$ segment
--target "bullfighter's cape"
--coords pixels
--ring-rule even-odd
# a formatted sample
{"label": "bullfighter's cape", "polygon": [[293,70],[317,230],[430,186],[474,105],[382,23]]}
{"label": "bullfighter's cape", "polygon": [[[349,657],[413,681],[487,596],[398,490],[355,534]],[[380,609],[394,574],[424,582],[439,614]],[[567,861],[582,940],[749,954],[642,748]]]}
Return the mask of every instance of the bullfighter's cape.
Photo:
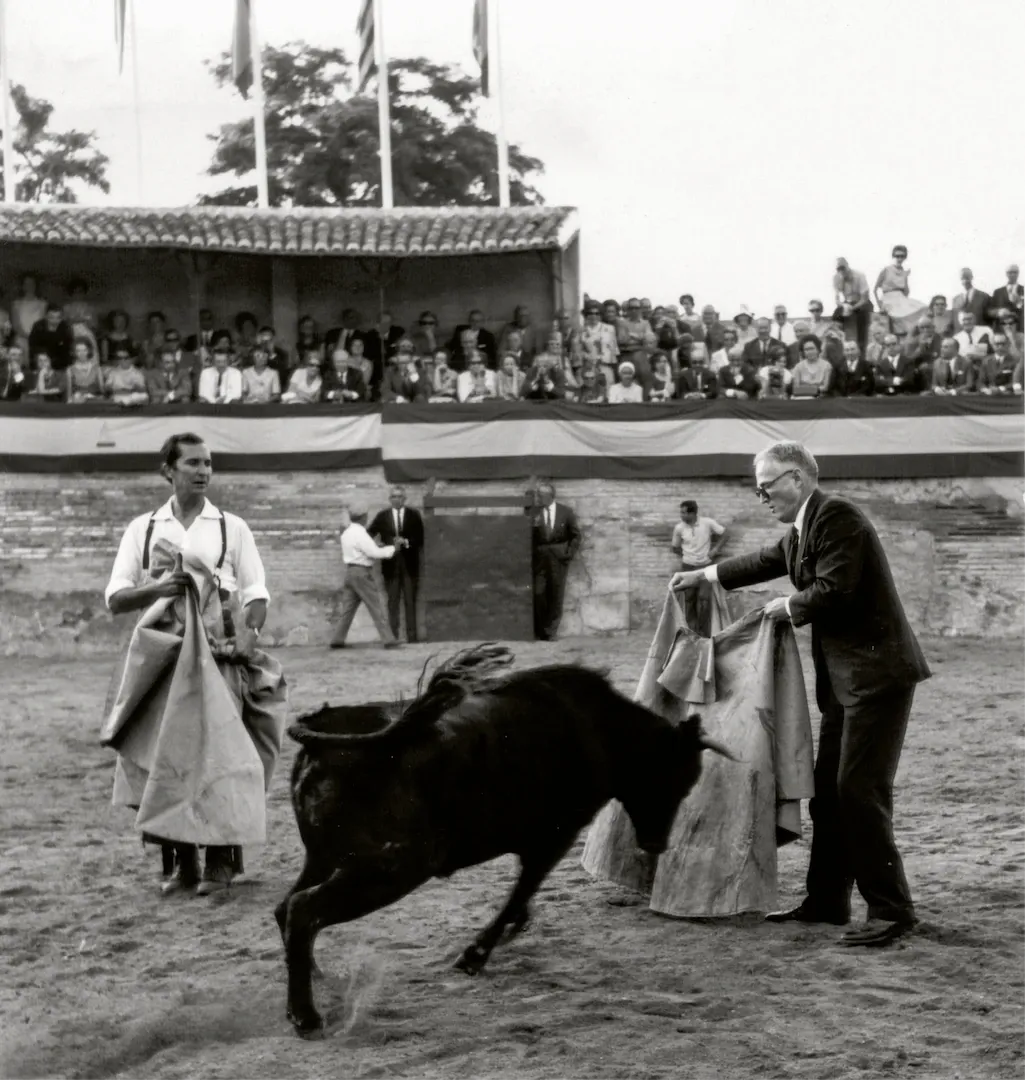
{"label": "bullfighter's cape", "polygon": [[[140,832],[168,840],[201,845],[241,845],[264,841],[266,832],[265,796],[281,746],[287,710],[286,685],[280,662],[259,650],[247,662],[233,662],[213,649],[223,635],[221,607],[211,569],[187,561],[184,568],[202,579],[203,587],[190,587],[183,598],[159,599],[140,616],[113,678],[100,741],[118,751],[112,802],[138,810],[135,825]],[[152,545],[151,572],[155,578],[173,568],[177,548],[162,541]]]}
{"label": "bullfighter's cape", "polygon": [[776,847],[801,836],[800,799],[813,795],[813,745],[808,703],[795,635],[791,625],[766,619],[758,610],[719,630],[726,607],[724,590],[714,583],[712,639],[702,639],[687,626],[683,608],[674,594],[669,593],[634,699],[674,722],[699,711],[704,730],[731,750],[740,761],[705,753],[699,781],[681,805],[665,853],[656,858],[639,852],[629,817],[617,801],[608,803],[592,825],[583,851],[583,866],[591,873],[649,896],[652,910],[680,917],[728,916],[744,912],[774,910],[777,906]]}

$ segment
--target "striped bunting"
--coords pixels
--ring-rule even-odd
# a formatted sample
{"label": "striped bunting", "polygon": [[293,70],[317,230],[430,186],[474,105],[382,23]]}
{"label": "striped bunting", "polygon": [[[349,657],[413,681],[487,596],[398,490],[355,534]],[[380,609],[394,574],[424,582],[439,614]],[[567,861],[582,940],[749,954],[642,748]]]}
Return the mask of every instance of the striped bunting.
{"label": "striped bunting", "polygon": [[375,43],[374,0],[362,0],[361,6],[357,22],[357,31],[359,42],[358,80],[357,93],[362,93],[376,70]]}

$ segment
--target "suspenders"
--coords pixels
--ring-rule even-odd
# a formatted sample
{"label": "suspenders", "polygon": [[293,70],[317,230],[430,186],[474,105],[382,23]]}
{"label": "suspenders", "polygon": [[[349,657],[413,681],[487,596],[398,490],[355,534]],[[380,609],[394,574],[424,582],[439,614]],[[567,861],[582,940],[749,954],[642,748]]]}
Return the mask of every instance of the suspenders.
{"label": "suspenders", "polygon": [[[155,512],[150,515],[147,526],[144,542],[144,547],[142,563],[142,569],[147,572],[149,568],[151,540],[155,522]],[[220,512],[219,521],[221,536],[221,549],[220,556],[215,568],[218,572],[222,568],[226,555],[227,544],[226,525],[224,513]]]}

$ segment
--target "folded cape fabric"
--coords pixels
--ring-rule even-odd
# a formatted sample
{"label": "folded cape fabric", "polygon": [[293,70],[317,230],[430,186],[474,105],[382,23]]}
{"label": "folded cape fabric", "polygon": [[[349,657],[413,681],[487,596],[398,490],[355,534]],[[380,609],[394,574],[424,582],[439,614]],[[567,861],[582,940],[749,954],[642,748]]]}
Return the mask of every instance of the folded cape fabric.
{"label": "folded cape fabric", "polygon": [[[705,732],[721,742],[740,759],[734,762],[708,751],[703,754],[701,777],[679,809],[666,852],[657,858],[639,851],[630,819],[618,802],[610,802],[592,823],[583,852],[583,866],[592,874],[650,896],[651,909],[680,917],[728,916],[744,912],[773,910],[778,904],[776,847],[801,836],[800,800],[813,795],[813,741],[803,673],[793,627],[752,612],[705,640],[689,629],[678,597],[669,593],[634,699],[675,722],[699,712]],[[712,630],[726,609],[724,591],[716,582]]]}

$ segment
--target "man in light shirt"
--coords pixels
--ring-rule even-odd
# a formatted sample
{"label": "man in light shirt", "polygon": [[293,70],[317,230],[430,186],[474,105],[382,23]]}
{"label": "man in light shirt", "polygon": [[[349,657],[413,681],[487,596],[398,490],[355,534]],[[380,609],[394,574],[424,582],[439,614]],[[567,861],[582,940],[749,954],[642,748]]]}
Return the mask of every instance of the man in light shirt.
{"label": "man in light shirt", "polygon": [[218,345],[213,354],[213,364],[203,369],[199,378],[198,398],[200,402],[212,404],[240,403],[243,395],[242,371],[230,365],[230,355],[226,347]]}
{"label": "man in light shirt", "polygon": [[966,309],[962,313],[962,327],[960,331],[953,335],[959,346],[959,350],[962,355],[969,355],[974,346],[979,345],[985,346],[987,354],[992,350],[992,333],[989,327],[977,325],[975,313]]}
{"label": "man in light shirt", "polygon": [[788,314],[786,306],[781,304],[775,306],[773,323],[771,329],[771,338],[786,346],[794,345],[797,340],[795,329],[792,323],[788,322]]}
{"label": "man in light shirt", "polygon": [[[681,571],[693,571],[702,570],[714,561],[725,540],[725,528],[712,518],[699,515],[697,501],[687,499],[680,503],[680,521],[674,527],[671,544],[673,552],[681,557]],[[694,631],[704,636],[710,636],[710,591],[706,586],[686,592],[685,598],[685,612],[688,624]]]}
{"label": "man in light shirt", "polygon": [[844,925],[850,921],[852,882],[868,904],[867,921],[839,939],[844,946],[884,946],[906,933],[916,923],[913,903],[892,828],[893,785],[916,685],[931,673],[903,609],[880,538],[866,515],[848,499],[818,489],[819,468],[813,455],[799,442],[779,442],[758,453],[754,460],[757,499],[789,530],[775,543],[699,570],[676,573],[669,587],[691,589],[716,579],[728,590],[789,577],[797,592],[771,600],[762,611],[766,618],[811,626],[817,700],[822,716],[810,812],[814,826],[805,900],[795,908],[767,916],[769,921]]}
{"label": "man in light shirt", "polygon": [[394,545],[379,546],[371,537],[365,527],[367,509],[355,500],[350,500],[342,509],[341,547],[345,570],[339,621],[330,645],[332,649],[345,648],[347,635],[360,604],[365,604],[386,649],[398,648],[400,644],[393,634],[386,615],[381,589],[373,572],[373,562],[393,558],[398,548],[408,546],[408,540],[398,536]]}

